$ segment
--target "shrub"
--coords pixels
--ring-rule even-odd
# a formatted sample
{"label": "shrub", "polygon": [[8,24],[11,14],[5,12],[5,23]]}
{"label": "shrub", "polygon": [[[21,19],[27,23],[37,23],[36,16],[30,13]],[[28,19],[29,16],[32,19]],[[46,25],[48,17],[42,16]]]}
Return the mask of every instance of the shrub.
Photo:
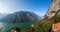
{"label": "shrub", "polygon": [[43,21],[36,23],[34,27],[36,31],[37,32],[49,32],[49,30],[51,27],[53,23],[52,21]]}

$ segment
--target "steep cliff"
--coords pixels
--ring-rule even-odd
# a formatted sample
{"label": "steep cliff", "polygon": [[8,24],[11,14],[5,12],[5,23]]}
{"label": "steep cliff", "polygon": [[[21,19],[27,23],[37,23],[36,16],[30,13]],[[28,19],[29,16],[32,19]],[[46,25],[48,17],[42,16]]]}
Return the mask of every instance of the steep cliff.
{"label": "steep cliff", "polygon": [[56,15],[57,13],[60,17],[60,0],[53,0],[53,2],[51,3],[47,13],[46,14],[47,17],[50,18]]}
{"label": "steep cliff", "polygon": [[45,18],[41,21],[37,22],[39,23],[34,24],[34,28],[35,28],[37,32],[51,32],[52,30],[52,25],[58,23],[60,23],[60,0],[53,0],[52,3],[51,3],[47,13],[46,12]]}

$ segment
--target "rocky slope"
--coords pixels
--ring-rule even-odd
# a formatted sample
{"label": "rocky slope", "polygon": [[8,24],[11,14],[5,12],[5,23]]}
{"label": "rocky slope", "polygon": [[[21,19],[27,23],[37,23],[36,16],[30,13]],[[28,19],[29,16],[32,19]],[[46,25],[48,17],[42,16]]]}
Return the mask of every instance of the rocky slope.
{"label": "rocky slope", "polygon": [[7,16],[0,20],[3,22],[7,22],[18,23],[28,22],[33,21],[37,21],[39,17],[39,16],[32,12],[24,11],[19,11],[21,12],[16,12],[12,14],[7,15]]}
{"label": "rocky slope", "polygon": [[60,0],[53,0],[53,2],[51,3],[47,13],[46,16],[49,18],[54,17],[52,16],[56,15],[56,12],[60,17]]}
{"label": "rocky slope", "polygon": [[36,32],[51,32],[52,30],[52,25],[58,23],[60,23],[60,0],[53,0],[52,3],[51,3],[47,13],[46,12],[45,18],[41,21],[37,22],[39,23],[34,24],[34,29],[35,27]]}

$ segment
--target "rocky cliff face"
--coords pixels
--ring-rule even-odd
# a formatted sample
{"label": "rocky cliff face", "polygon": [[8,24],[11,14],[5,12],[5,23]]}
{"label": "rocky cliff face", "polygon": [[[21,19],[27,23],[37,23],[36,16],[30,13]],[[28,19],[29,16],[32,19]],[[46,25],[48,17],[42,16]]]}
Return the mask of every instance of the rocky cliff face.
{"label": "rocky cliff face", "polygon": [[[48,10],[47,14],[45,15],[46,17],[41,21],[37,23],[34,25],[35,29],[37,29],[38,31],[40,31],[40,32],[51,32],[52,31],[52,26],[53,24],[60,23],[60,0],[53,0],[53,2],[50,5],[49,9]],[[38,26],[36,27],[36,26]],[[38,27],[38,28],[37,28]],[[49,28],[49,29],[48,29]],[[40,30],[39,30],[40,29]],[[60,31],[59,32],[60,32]]]}
{"label": "rocky cliff face", "polygon": [[57,14],[60,15],[60,0],[53,0],[53,1],[50,5],[50,6],[46,15],[49,19],[50,18]]}

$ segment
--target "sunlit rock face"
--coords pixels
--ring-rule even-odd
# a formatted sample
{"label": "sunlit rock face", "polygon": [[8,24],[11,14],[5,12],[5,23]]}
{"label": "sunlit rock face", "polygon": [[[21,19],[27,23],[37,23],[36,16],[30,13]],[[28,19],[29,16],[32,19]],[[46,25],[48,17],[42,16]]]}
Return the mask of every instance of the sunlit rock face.
{"label": "sunlit rock face", "polygon": [[59,15],[60,12],[58,11],[60,8],[60,0],[53,0],[51,4],[50,5],[49,9],[46,15],[49,19],[50,18],[54,16],[57,12],[57,10]]}

